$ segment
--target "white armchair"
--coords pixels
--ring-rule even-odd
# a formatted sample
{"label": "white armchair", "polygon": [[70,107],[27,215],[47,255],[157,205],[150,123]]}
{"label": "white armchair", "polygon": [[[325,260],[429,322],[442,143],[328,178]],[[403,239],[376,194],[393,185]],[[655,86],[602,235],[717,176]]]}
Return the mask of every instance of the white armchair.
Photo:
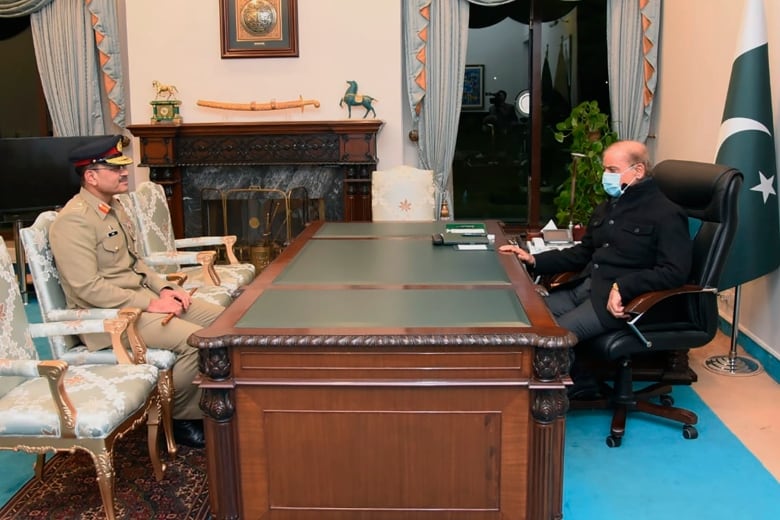
{"label": "white armchair", "polygon": [[[130,196],[138,234],[138,244],[145,262],[161,273],[183,272],[189,276],[185,286],[189,288],[215,284],[224,287],[233,293],[253,280],[255,275],[255,266],[250,263],[240,263],[236,257],[233,248],[237,239],[236,235],[220,236],[210,236],[175,239],[166,197],[162,186],[151,181],[146,181],[139,184]],[[187,261],[181,250],[189,248],[199,248],[220,246],[224,249],[228,264],[213,265],[215,276],[205,277],[201,267],[184,267],[197,262]]]}
{"label": "white armchair", "polygon": [[103,505],[108,519],[115,520],[113,454],[115,441],[131,429],[147,421],[149,431],[148,447],[155,478],[162,481],[164,468],[159,455],[158,432],[159,411],[158,370],[154,365],[139,363],[70,365],[62,360],[40,360],[32,338],[37,337],[94,333],[109,333],[118,358],[144,357],[143,344],[134,345],[136,352],[126,352],[119,338],[129,325],[128,319],[82,320],[71,322],[28,324],[20,293],[5,243],[0,238],[0,314],[3,325],[0,329],[0,449],[36,453],[35,476],[40,479],[44,477],[45,453],[54,451],[61,452],[87,451],[94,462]]}
{"label": "white armchair", "polygon": [[392,169],[374,171],[372,175],[372,221],[435,221],[435,186],[432,170],[424,170],[403,165]]}
{"label": "white armchair", "polygon": [[[120,317],[123,313],[129,318],[126,311],[111,309],[68,309],[65,295],[59,281],[59,275],[49,243],[49,229],[57,214],[55,211],[45,211],[38,216],[32,225],[21,229],[20,234],[41,313],[44,323],[67,321],[100,320]],[[136,356],[129,359],[123,350],[109,350],[89,351],[77,334],[70,329],[47,335],[54,359],[66,361],[69,365],[133,363],[150,363],[159,369],[159,393],[161,402],[163,427],[166,437],[168,451],[172,455],[176,453],[177,449],[173,434],[172,404],[174,391],[172,371],[177,356],[169,350],[151,348],[145,349],[144,357]],[[143,343],[139,337],[135,337],[130,344]],[[133,334],[135,329],[131,327],[128,333]]]}

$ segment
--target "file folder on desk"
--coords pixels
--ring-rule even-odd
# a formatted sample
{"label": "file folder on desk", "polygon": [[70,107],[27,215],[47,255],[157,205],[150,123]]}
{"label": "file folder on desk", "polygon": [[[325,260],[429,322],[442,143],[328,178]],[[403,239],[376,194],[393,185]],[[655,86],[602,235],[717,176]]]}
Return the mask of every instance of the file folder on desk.
{"label": "file folder on desk", "polygon": [[464,235],[477,235],[486,236],[486,228],[484,223],[450,223],[445,225],[445,234]]}

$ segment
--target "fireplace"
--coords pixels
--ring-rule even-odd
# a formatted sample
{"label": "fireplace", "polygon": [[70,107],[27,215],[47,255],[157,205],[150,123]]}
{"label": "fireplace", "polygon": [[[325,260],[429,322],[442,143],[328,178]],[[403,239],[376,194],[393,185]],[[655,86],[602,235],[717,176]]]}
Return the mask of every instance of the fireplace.
{"label": "fireplace", "polygon": [[197,236],[203,232],[201,201],[203,190],[214,189],[223,190],[257,187],[285,190],[296,187],[305,189],[311,199],[322,201],[326,220],[367,221],[371,219],[371,173],[377,168],[376,137],[384,122],[377,120],[293,121],[275,122],[132,125],[127,128],[140,140],[141,166],[150,167],[150,179],[165,187],[176,237]]}

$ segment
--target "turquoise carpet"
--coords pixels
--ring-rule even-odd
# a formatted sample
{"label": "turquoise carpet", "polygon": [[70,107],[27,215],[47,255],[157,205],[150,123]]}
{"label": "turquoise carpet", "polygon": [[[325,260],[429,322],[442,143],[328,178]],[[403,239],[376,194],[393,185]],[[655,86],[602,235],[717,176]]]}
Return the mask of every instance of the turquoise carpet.
{"label": "turquoise carpet", "polygon": [[629,415],[622,447],[608,448],[605,439],[609,432],[610,414],[605,411],[572,410],[567,419],[564,483],[564,520],[654,520],[677,519],[734,520],[745,518],[753,520],[774,520],[780,517],[780,484],[723,424],[690,387],[674,387],[675,404],[695,411],[699,417],[699,439],[686,440],[682,437],[681,428],[667,421],[637,414]]}
{"label": "turquoise carpet", "polygon": [[[610,415],[605,411],[572,411],[567,419],[564,479],[564,520],[660,520],[673,519],[738,520],[744,518],[755,520],[774,520],[780,517],[780,484],[722,423],[690,387],[676,387],[673,394],[677,405],[694,410],[699,416],[699,439],[683,440],[680,427],[667,421],[635,414],[629,416],[623,444],[618,448],[608,448],[604,442],[609,430]],[[32,475],[33,455],[1,451],[0,459],[0,504],[4,504]],[[32,298],[26,309],[31,322],[41,321],[37,304]],[[49,356],[46,340],[35,340],[42,358]]]}

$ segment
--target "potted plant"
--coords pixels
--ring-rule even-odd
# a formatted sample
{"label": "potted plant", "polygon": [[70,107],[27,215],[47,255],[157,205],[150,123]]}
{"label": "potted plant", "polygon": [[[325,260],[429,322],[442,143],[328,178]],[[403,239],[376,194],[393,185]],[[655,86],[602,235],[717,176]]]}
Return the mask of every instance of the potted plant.
{"label": "potted plant", "polygon": [[601,182],[603,168],[601,156],[605,148],[617,140],[617,135],[610,127],[608,115],[603,113],[599,108],[597,101],[584,101],[573,108],[566,119],[556,124],[555,140],[561,143],[568,143],[572,161],[568,164],[569,176],[558,188],[558,193],[554,201],[556,208],[556,220],[560,228],[572,225],[585,225],[593,209],[606,198]]}

